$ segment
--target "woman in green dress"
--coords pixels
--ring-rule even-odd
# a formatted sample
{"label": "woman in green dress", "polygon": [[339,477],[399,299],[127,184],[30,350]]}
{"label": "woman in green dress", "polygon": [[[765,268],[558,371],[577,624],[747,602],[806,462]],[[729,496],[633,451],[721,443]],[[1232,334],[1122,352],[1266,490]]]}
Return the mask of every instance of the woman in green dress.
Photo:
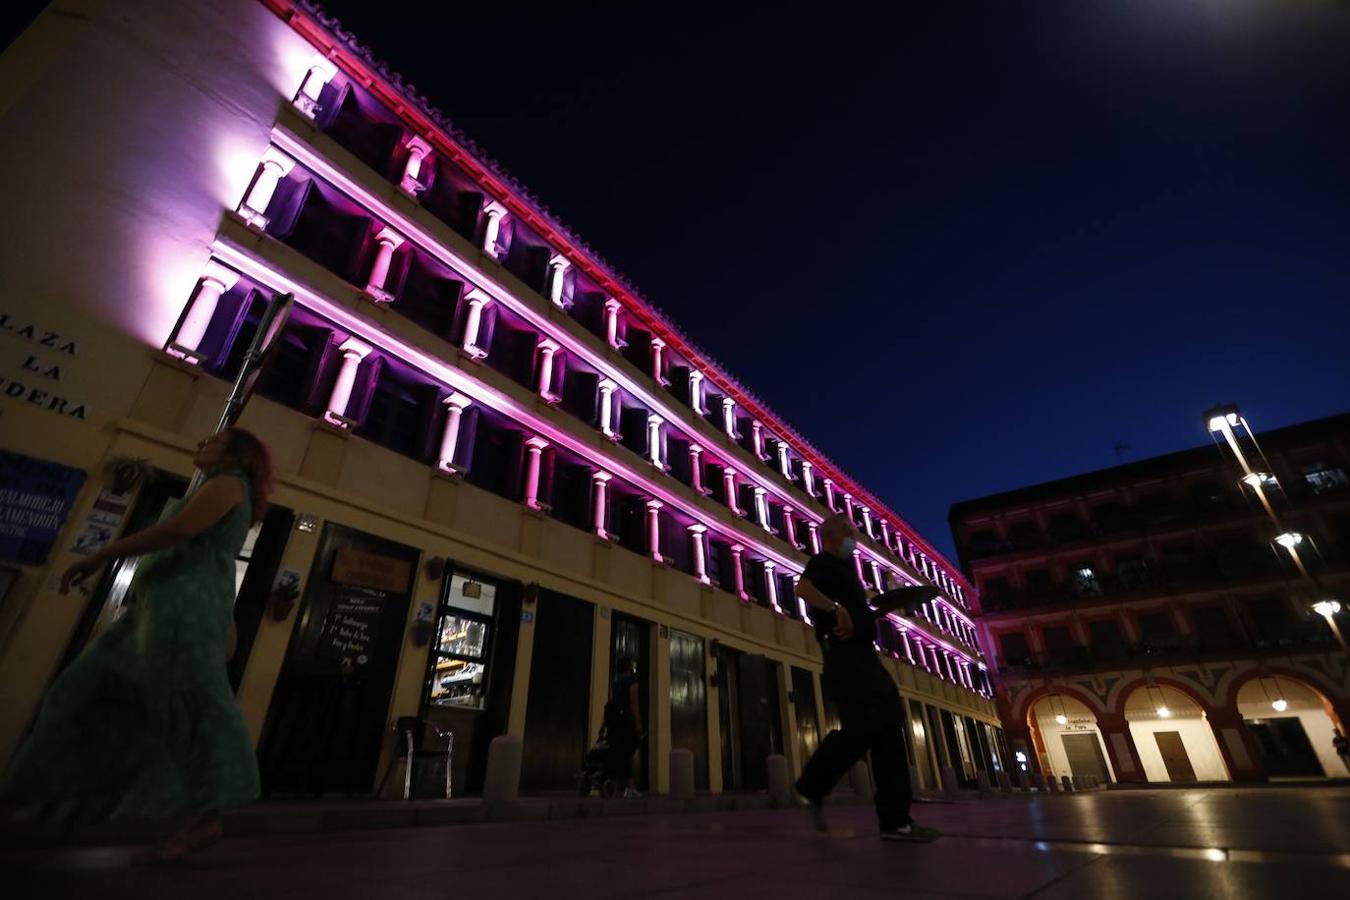
{"label": "woman in green dress", "polygon": [[72,565],[61,578],[63,594],[117,558],[143,557],[131,586],[128,613],[105,630],[49,687],[31,735],[18,752],[0,788],[0,799],[21,809],[85,821],[122,817],[183,817],[175,833],[137,856],[140,863],[173,860],[221,840],[221,810],[251,802],[260,792],[255,752],[227,677],[227,645],[232,642],[235,560],[250,527],[261,518],[272,481],[270,453],[256,435],[233,427],[200,442],[193,461],[206,477],[198,489],[169,508],[158,524],[117,541]]}

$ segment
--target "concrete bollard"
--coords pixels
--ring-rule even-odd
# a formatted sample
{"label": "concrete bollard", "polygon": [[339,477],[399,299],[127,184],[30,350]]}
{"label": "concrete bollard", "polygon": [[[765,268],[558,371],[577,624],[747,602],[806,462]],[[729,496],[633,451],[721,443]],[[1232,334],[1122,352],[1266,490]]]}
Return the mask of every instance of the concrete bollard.
{"label": "concrete bollard", "polygon": [[1060,793],[1062,790],[1060,783],[1056,777],[1051,774],[1046,778],[1049,792],[1054,793]]}
{"label": "concrete bollard", "polygon": [[1000,791],[1008,793],[1012,792],[1012,783],[1006,770],[1000,770],[997,774]]}
{"label": "concrete bollard", "polygon": [[1073,789],[1077,792],[1083,792],[1086,788],[1086,776],[1074,774],[1072,778]]}
{"label": "concrete bollard", "polygon": [[977,770],[977,778],[981,795],[988,795],[991,791],[991,782],[988,773],[984,770]]}
{"label": "concrete bollard", "polygon": [[482,798],[484,804],[490,806],[513,801],[518,797],[523,754],[523,740],[520,736],[502,735],[492,739],[490,744]]}
{"label": "concrete bollard", "polygon": [[870,799],[873,795],[870,772],[866,760],[860,760],[854,764],[849,773],[849,778],[852,789],[856,795],[865,799]]}
{"label": "concrete bollard", "polygon": [[1047,792],[1047,782],[1045,776],[1040,773],[1035,773],[1033,776],[1033,782],[1037,790],[1041,792]]}
{"label": "concrete bollard", "polygon": [[[694,794],[694,755],[692,751],[684,748],[675,748],[670,751],[670,795],[675,798],[683,799],[692,798]],[[770,772],[770,783],[772,786],[772,766]]]}
{"label": "concrete bollard", "polygon": [[1015,784],[1019,792],[1025,793],[1030,791],[1030,785],[1027,774],[1020,770],[1016,772]]}
{"label": "concrete bollard", "polygon": [[1098,784],[1097,776],[1089,774],[1090,775],[1085,776],[1086,782],[1086,788],[1090,790],[1095,790]]}
{"label": "concrete bollard", "polygon": [[949,766],[942,767],[942,778],[944,793],[949,796],[954,797],[958,795],[959,789],[959,783],[953,767]]}
{"label": "concrete bollard", "polygon": [[1073,782],[1069,775],[1063,775],[1061,778],[1061,786],[1064,793],[1072,793],[1075,789]]}
{"label": "concrete bollard", "polygon": [[[787,758],[781,754],[771,754],[766,759],[768,793],[772,804],[779,805],[787,805],[791,800]],[[690,766],[690,777],[692,783],[692,760]]]}

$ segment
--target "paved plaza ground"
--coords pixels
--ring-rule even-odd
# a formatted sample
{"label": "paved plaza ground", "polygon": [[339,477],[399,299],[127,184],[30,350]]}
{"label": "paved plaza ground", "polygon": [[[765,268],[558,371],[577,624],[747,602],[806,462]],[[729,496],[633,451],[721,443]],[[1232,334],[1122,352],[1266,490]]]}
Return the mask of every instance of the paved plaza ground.
{"label": "paved plaza ground", "polygon": [[946,836],[932,846],[881,843],[869,807],[854,804],[832,807],[828,836],[810,832],[796,809],[767,809],[667,815],[656,814],[234,837],[192,861],[155,869],[130,869],[128,847],[111,845],[62,850],[10,847],[1,854],[7,898],[144,898],[340,900],[344,898],[493,898],[772,897],[986,897],[991,898],[1350,897],[1350,787],[1337,787],[1102,791],[1070,796],[1027,796],[918,805],[915,818],[944,830]]}

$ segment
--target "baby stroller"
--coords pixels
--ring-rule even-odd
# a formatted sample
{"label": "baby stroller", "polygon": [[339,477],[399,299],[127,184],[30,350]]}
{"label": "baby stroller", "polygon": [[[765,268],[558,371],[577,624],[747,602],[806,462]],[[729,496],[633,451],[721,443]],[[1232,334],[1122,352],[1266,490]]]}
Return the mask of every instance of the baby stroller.
{"label": "baby stroller", "polygon": [[602,727],[597,740],[585,755],[582,768],[575,776],[579,796],[586,797],[596,790],[605,798],[613,798],[623,790],[626,780],[623,770],[614,748],[609,741],[607,728]]}

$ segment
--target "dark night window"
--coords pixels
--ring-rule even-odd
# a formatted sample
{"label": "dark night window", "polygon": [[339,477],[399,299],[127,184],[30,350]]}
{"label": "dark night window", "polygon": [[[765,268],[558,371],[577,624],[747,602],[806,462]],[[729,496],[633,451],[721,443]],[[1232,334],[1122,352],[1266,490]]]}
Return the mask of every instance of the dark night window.
{"label": "dark night window", "polygon": [[1067,626],[1045,626],[1042,631],[1047,653],[1052,662],[1063,664],[1072,662],[1076,656],[1077,647],[1072,638],[1070,630]]}
{"label": "dark night window", "polygon": [[1222,606],[1200,606],[1189,609],[1197,637],[1205,649],[1215,649],[1233,647],[1236,643],[1236,638],[1229,615]]}
{"label": "dark night window", "polygon": [[1303,467],[1303,478],[1314,494],[1318,495],[1343,490],[1350,486],[1350,478],[1343,467],[1322,461]]}
{"label": "dark night window", "polygon": [[378,374],[370,404],[364,420],[357,432],[362,437],[403,455],[417,458],[421,456],[423,440],[433,418],[438,397],[435,387],[418,381],[387,363]]}
{"label": "dark night window", "polygon": [[1175,644],[1177,636],[1171,614],[1165,611],[1139,614],[1138,619],[1139,630],[1142,642],[1149,648],[1155,650],[1169,647]]}
{"label": "dark night window", "polygon": [[1083,536],[1083,527],[1081,521],[1075,513],[1059,513],[1052,517],[1049,522],[1050,531],[1055,540],[1059,542],[1068,542],[1077,540]]}
{"label": "dark night window", "polygon": [[1001,651],[1005,665],[1010,666],[1026,665],[1030,660],[1030,653],[1025,632],[1009,632],[999,636]]}
{"label": "dark night window", "polygon": [[591,511],[592,493],[592,470],[589,466],[560,458],[555,463],[552,499],[552,515],[559,520],[582,530],[590,530],[593,526]]}
{"label": "dark night window", "polygon": [[969,553],[974,556],[980,556],[992,553],[997,548],[997,538],[995,532],[991,529],[982,529],[972,533],[969,540]]}
{"label": "dark night window", "polygon": [[1036,547],[1042,543],[1042,535],[1039,527],[1034,521],[1024,520],[1010,524],[1009,530],[1009,539],[1017,549],[1022,549]]}
{"label": "dark night window", "polygon": [[1264,644],[1276,644],[1290,639],[1295,623],[1290,607],[1284,599],[1276,597],[1254,599],[1247,604],[1248,613],[1257,633]]}
{"label": "dark night window", "polygon": [[1093,654],[1098,658],[1104,660],[1117,660],[1123,658],[1126,654],[1126,646],[1118,623],[1113,619],[1092,620],[1088,624],[1089,639]]}

